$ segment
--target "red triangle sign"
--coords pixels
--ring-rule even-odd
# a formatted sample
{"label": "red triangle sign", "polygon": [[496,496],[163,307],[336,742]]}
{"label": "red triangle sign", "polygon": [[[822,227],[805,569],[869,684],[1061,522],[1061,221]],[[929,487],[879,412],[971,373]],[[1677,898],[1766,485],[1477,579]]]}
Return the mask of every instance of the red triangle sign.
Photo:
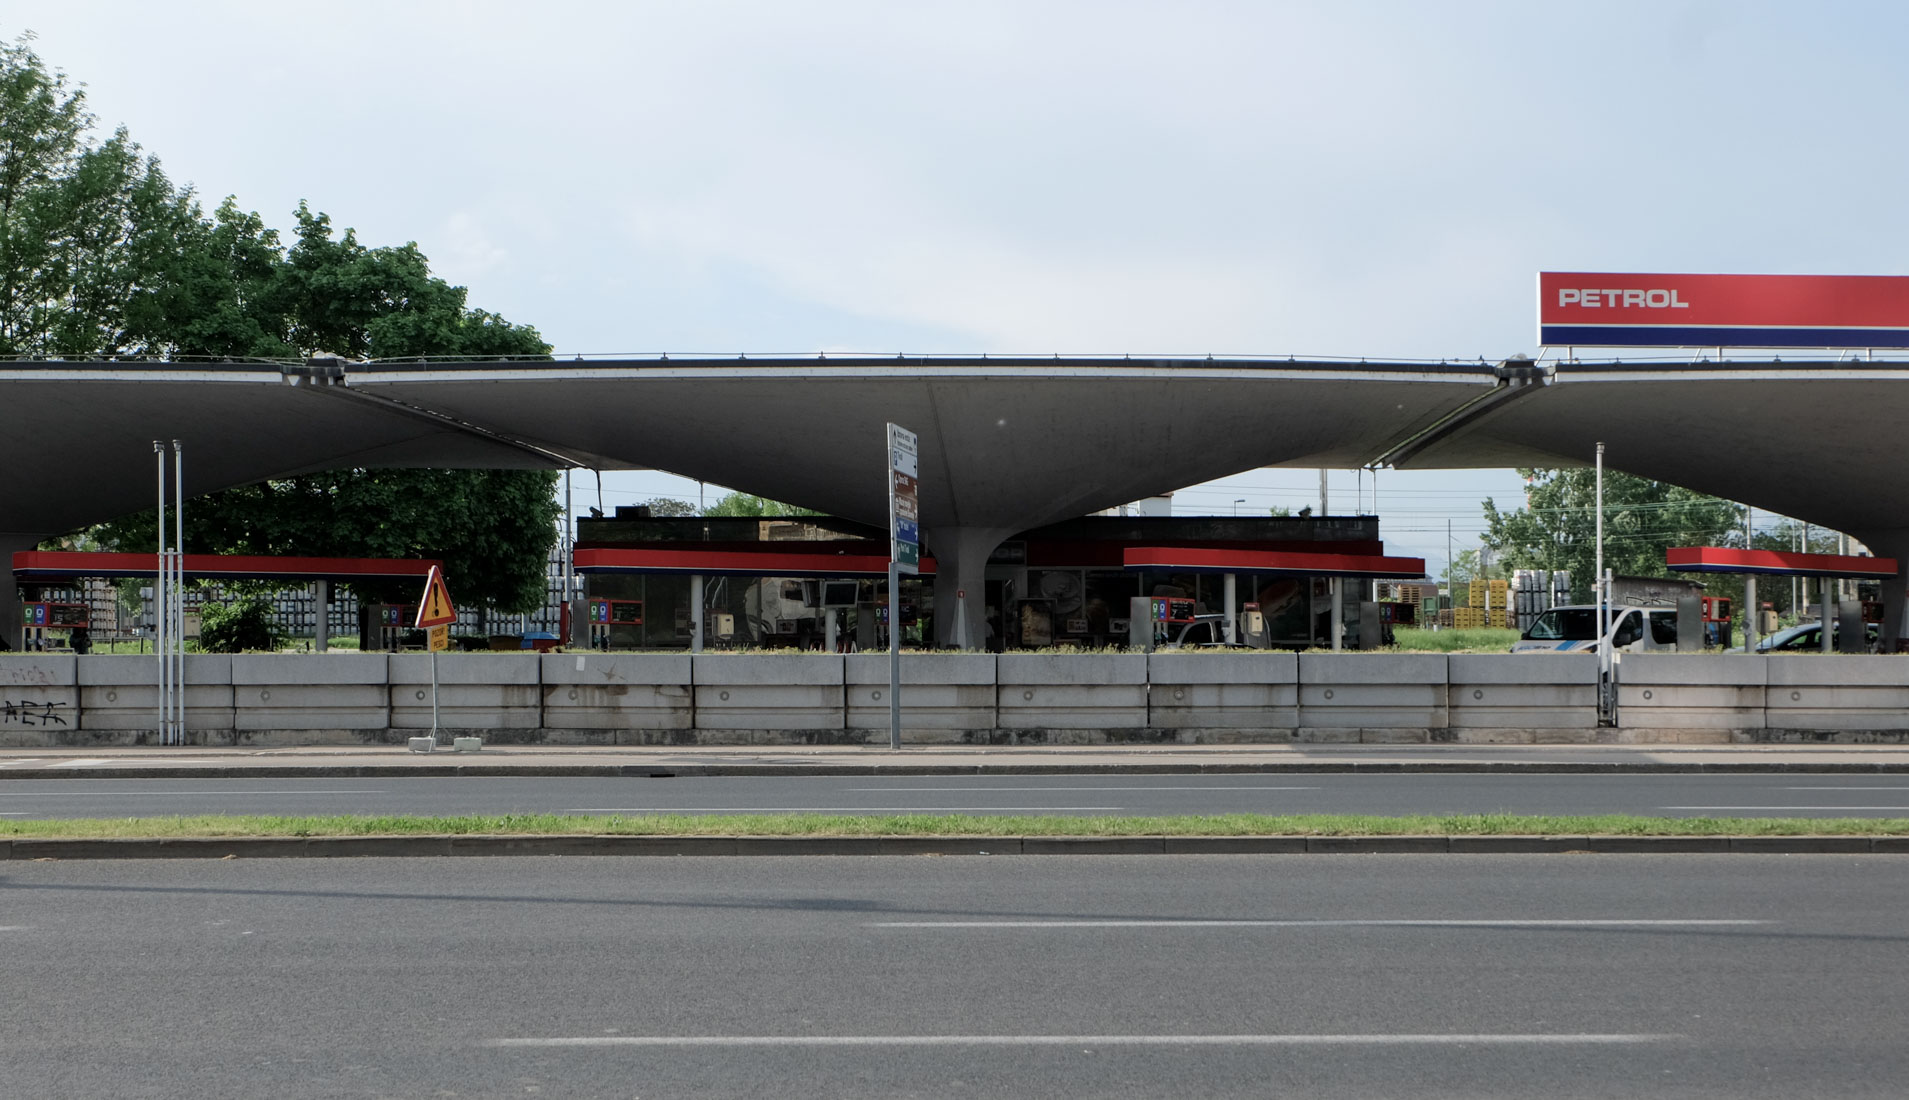
{"label": "red triangle sign", "polygon": [[421,628],[452,624],[456,618],[456,611],[449,595],[440,567],[433,565],[430,570],[414,626]]}

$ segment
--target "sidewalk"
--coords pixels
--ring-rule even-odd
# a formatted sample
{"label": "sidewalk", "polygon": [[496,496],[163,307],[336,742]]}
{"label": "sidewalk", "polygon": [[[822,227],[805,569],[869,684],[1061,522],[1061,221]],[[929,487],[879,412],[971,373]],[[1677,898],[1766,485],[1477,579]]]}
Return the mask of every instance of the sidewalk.
{"label": "sidewalk", "polygon": [[414,753],[393,745],[278,748],[212,747],[0,748],[0,778],[98,778],[533,775],[553,776],[958,774],[1389,772],[1832,772],[1909,773],[1909,745],[1600,745],[1416,745],[1272,745],[1018,747],[1002,746],[906,746],[898,752],[867,746],[592,747],[504,745],[467,753]]}

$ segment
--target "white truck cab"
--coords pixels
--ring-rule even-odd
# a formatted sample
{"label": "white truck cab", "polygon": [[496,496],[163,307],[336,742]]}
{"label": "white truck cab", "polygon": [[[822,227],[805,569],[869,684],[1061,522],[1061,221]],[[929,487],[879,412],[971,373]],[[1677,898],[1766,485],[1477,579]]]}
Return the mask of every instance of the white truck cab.
{"label": "white truck cab", "polygon": [[1594,605],[1557,606],[1541,614],[1510,649],[1511,653],[1572,652],[1599,652],[1605,644],[1614,652],[1675,651],[1677,640],[1677,610],[1673,607],[1640,607],[1613,605],[1608,608],[1609,627],[1602,639],[1597,632],[1598,608]]}

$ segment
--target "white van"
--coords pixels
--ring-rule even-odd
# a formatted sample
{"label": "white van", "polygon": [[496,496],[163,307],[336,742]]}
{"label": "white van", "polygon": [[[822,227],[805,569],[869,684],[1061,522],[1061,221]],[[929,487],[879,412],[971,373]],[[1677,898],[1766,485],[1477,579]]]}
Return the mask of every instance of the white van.
{"label": "white van", "polygon": [[1613,605],[1608,608],[1610,623],[1604,639],[1599,639],[1597,632],[1598,608],[1594,605],[1554,607],[1540,615],[1510,649],[1511,653],[1576,652],[1599,652],[1602,644],[1608,642],[1613,652],[1675,651],[1677,640],[1677,610],[1673,607],[1630,607]]}

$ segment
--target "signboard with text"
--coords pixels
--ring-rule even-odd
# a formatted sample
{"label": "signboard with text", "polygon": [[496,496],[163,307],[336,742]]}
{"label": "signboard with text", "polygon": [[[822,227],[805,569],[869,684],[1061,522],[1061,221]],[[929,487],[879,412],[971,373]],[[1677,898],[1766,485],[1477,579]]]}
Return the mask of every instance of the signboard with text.
{"label": "signboard with text", "polygon": [[920,551],[919,512],[917,481],[919,474],[918,439],[914,433],[890,423],[887,428],[890,475],[890,506],[891,556],[899,572],[913,575],[918,572]]}
{"label": "signboard with text", "polygon": [[1544,272],[1539,275],[1539,343],[1546,346],[1779,347],[1848,348],[1909,347],[1909,276],[1859,276]]}

